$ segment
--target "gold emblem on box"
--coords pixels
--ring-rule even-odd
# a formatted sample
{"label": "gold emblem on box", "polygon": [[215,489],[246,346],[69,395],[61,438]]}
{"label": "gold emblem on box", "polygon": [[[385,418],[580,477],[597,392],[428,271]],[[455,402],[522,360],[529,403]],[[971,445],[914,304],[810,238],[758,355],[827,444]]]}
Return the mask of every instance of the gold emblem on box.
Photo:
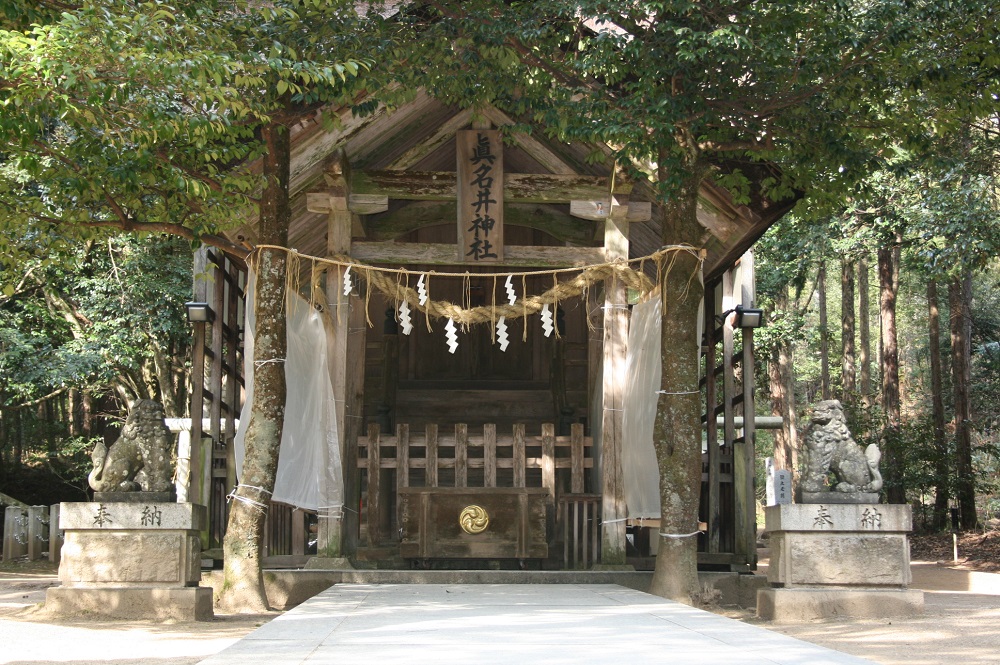
{"label": "gold emblem on box", "polygon": [[470,505],[463,509],[459,517],[459,522],[461,527],[466,533],[473,534],[481,533],[487,529],[489,522],[489,515],[485,509],[477,505]]}

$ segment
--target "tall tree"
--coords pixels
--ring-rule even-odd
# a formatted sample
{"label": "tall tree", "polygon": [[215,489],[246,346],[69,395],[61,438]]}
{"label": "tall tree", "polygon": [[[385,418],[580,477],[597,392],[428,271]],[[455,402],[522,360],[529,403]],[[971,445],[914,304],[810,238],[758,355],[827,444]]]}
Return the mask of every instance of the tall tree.
{"label": "tall tree", "polygon": [[934,448],[936,455],[935,460],[936,491],[933,518],[933,525],[936,530],[942,530],[947,527],[949,494],[949,476],[948,453],[945,431],[945,410],[943,400],[943,375],[940,342],[940,315],[937,291],[937,282],[931,278],[927,284],[929,354],[930,360],[933,434]]}
{"label": "tall tree", "polygon": [[855,400],[857,391],[856,382],[855,327],[855,262],[847,257],[843,257],[841,264],[841,298],[842,306],[841,323],[842,330],[841,335],[842,357],[841,379],[842,395],[845,405]]}
{"label": "tall tree", "polygon": [[822,258],[818,267],[816,288],[817,298],[817,305],[819,316],[820,362],[821,368],[820,373],[821,399],[826,400],[832,399],[832,395],[830,371],[830,356],[829,345],[830,335],[828,317],[826,282],[826,262]]}
{"label": "tall tree", "polygon": [[896,312],[896,303],[899,286],[900,249],[897,236],[896,241],[878,249],[878,261],[880,293],[881,362],[882,368],[882,406],[884,421],[881,438],[885,459],[886,496],[889,503],[906,503],[903,479],[903,454],[900,438],[901,418],[899,384],[899,361]]}
{"label": "tall tree", "polygon": [[[793,187],[810,188],[810,193],[840,191],[867,172],[894,135],[924,127],[937,110],[909,104],[911,100],[932,98],[938,84],[927,66],[975,43],[976,52],[987,45],[977,41],[981,4],[975,4],[976,22],[959,10],[891,1],[857,3],[632,2],[628,3],[546,1],[526,3],[493,1],[475,3],[435,2],[437,31],[422,43],[423,55],[408,62],[433,79],[429,86],[467,104],[486,101],[529,116],[564,138],[602,141],[617,147],[617,159],[639,175],[646,173],[657,185],[665,242],[687,241],[700,248],[705,234],[696,215],[699,186],[704,177],[724,183],[738,198],[763,202],[791,194]],[[689,291],[666,282],[662,348],[691,351],[663,361],[663,391],[658,402],[654,443],[661,473],[662,534],[653,591],[688,602],[696,587],[695,532],[701,449],[697,392],[697,306],[690,303],[702,296],[697,280]],[[499,74],[520,66],[525,75],[515,90],[498,90]],[[949,81],[948,93],[962,104],[987,102],[982,91],[962,97],[954,94],[968,79]],[[455,76],[456,61],[477,68],[466,76]],[[781,174],[759,167],[762,159],[781,165]],[[671,274],[697,267],[687,257]],[[905,59],[918,51],[923,59],[918,66]],[[944,113],[935,121],[948,125]]]}
{"label": "tall tree", "polygon": [[[792,471],[794,479],[798,477],[798,452],[796,420],[796,407],[793,365],[793,349],[791,335],[786,335],[772,344],[768,366],[768,373],[772,416],[782,417],[782,429],[775,431],[774,451],[773,455],[776,468]],[[782,312],[786,314],[791,311],[787,284],[782,284],[774,301],[775,313]]]}
{"label": "tall tree", "polygon": [[[291,125],[314,116],[328,103],[350,103],[355,95],[363,46],[377,54],[381,45],[364,28],[378,25],[380,14],[359,17],[353,2],[206,0],[175,5],[163,2],[89,0],[38,15],[47,20],[28,28],[16,22],[0,33],[1,102],[0,141],[6,160],[0,176],[0,203],[10,212],[0,220],[2,230],[39,239],[30,252],[5,252],[8,262],[49,253],[53,240],[86,236],[102,229],[169,233],[246,254],[219,234],[218,230],[246,223],[259,203],[258,239],[282,245],[288,222],[288,136]],[[268,607],[260,571],[261,515],[245,515],[273,486],[283,409],[257,403],[247,438],[247,468],[257,484],[242,483],[236,489],[221,603],[252,611]],[[283,263],[261,256],[257,317],[265,338],[257,351],[284,358],[283,298],[273,298],[276,284],[284,289]],[[280,405],[284,404],[283,370],[272,372],[274,365],[255,363],[258,391]],[[11,249],[7,233],[0,235],[0,251]],[[262,175],[247,166],[263,157]]]}
{"label": "tall tree", "polygon": [[975,529],[978,523],[975,495],[975,481],[972,465],[972,419],[970,394],[971,382],[971,321],[970,312],[972,283],[971,271],[967,270],[949,283],[949,295],[952,363],[952,376],[954,392],[954,422],[956,445],[956,461],[955,494],[959,502],[960,522],[963,529]]}
{"label": "tall tree", "polygon": [[858,287],[859,349],[858,357],[859,371],[859,380],[862,403],[869,408],[872,404],[870,315],[869,296],[870,291],[868,258],[863,256],[857,261],[858,277],[857,283]]}

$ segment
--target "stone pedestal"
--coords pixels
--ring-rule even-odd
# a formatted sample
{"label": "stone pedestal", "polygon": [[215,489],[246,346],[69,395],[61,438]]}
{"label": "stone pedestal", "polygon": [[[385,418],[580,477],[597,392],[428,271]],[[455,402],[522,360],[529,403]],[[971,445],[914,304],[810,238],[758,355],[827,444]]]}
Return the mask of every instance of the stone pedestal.
{"label": "stone pedestal", "polygon": [[60,527],[65,533],[59,570],[61,586],[47,590],[46,607],[58,614],[94,613],[110,618],[140,618],[190,620],[210,620],[213,616],[211,588],[200,586],[200,532],[207,520],[207,509],[201,505],[172,503],[94,502],[90,503],[62,503],[60,510]]}
{"label": "stone pedestal", "polygon": [[907,535],[912,528],[911,508],[907,505],[854,504],[819,504],[770,505],[766,510],[766,529],[770,535],[771,559],[768,571],[768,580],[772,588],[758,591],[758,617],[778,621],[802,621],[843,615],[870,618],[913,615],[923,612],[923,592],[905,588],[911,583],[909,551]]}

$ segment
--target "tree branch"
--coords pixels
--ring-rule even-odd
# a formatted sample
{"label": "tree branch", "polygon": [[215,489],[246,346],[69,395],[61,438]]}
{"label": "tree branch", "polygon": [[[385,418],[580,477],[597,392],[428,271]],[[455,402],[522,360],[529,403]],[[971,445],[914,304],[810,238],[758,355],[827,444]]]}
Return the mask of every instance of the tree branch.
{"label": "tree branch", "polygon": [[7,406],[3,407],[5,411],[16,411],[36,406],[48,400],[61,394],[69,389],[69,387],[62,387],[42,397],[26,402],[12,406]]}

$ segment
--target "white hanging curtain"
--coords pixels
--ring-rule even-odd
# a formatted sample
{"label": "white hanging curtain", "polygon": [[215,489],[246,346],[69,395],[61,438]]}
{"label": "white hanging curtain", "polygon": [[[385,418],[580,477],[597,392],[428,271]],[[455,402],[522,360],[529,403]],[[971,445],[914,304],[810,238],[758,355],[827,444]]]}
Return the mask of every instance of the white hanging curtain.
{"label": "white hanging curtain", "polygon": [[[287,357],[285,363],[285,373],[287,388],[284,427],[281,440],[278,466],[272,500],[311,510],[326,509],[339,510],[343,504],[342,472],[339,437],[336,420],[333,388],[328,370],[327,341],[322,314],[296,293],[287,294]],[[247,293],[244,371],[246,398],[235,440],[235,449],[237,476],[241,476],[245,455],[244,440],[254,393],[253,368],[255,317],[253,299],[255,276],[252,270],[248,278]]]}
{"label": "white hanging curtain", "polygon": [[658,519],[661,515],[658,466],[653,441],[653,430],[661,379],[661,299],[657,290],[645,301],[633,306],[630,321],[626,362],[626,382],[624,388],[622,463],[624,491],[628,517]]}
{"label": "white hanging curtain", "polygon": [[[647,299],[632,307],[626,359],[626,378],[624,399],[622,459],[624,490],[628,517],[633,519],[644,518],[659,519],[661,515],[658,466],[653,440],[653,431],[662,375],[661,356],[661,292],[657,289],[648,294]],[[688,351],[699,357],[704,325],[704,300],[699,306],[696,337],[700,344]],[[699,273],[698,278],[703,285],[703,276]]]}

